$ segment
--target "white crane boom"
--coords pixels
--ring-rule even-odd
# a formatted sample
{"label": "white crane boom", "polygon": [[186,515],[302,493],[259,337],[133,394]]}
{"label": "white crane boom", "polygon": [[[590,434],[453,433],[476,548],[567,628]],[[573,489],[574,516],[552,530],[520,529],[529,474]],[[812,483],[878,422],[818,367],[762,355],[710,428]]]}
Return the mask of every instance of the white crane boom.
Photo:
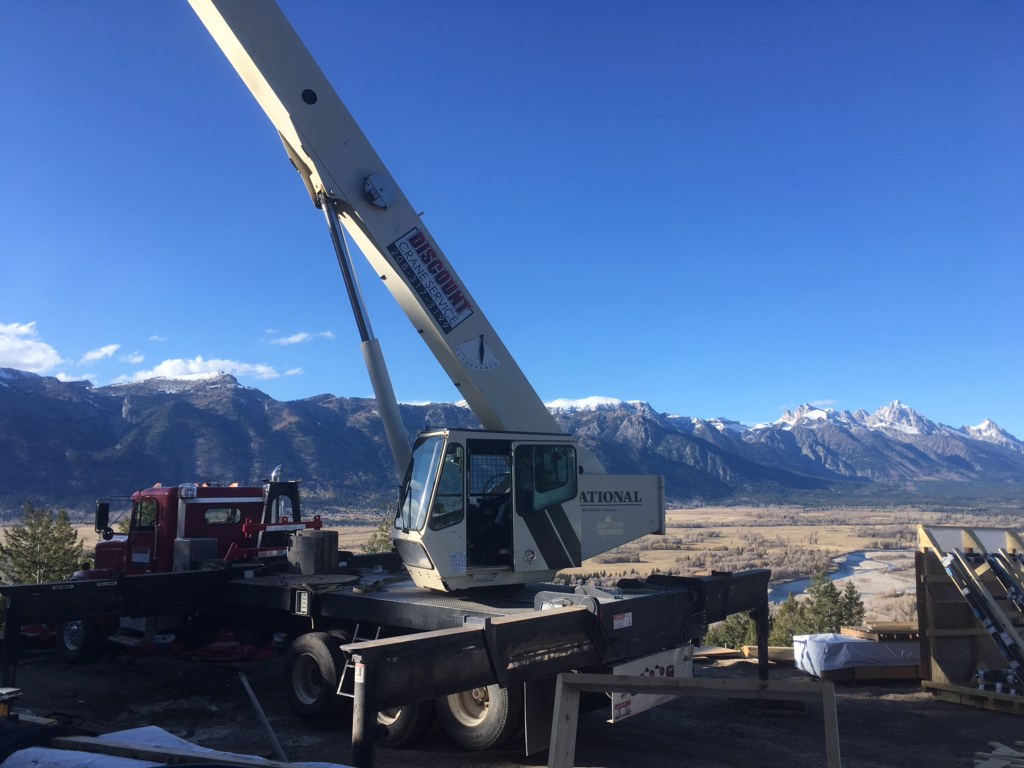
{"label": "white crane boom", "polygon": [[315,204],[322,205],[317,196],[325,195],[333,204],[345,228],[377,272],[485,428],[504,431],[561,432],[559,427],[418,215],[278,6],[271,0],[189,0],[193,8],[275,126],[294,165],[300,173]]}

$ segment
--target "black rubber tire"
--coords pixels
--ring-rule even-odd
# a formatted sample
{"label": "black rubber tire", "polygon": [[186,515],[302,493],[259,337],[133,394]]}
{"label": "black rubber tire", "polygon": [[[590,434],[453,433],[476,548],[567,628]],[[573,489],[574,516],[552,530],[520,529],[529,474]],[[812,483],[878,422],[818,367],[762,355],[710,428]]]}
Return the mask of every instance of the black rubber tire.
{"label": "black rubber tire", "polygon": [[345,662],[339,647],[340,641],[327,633],[317,632],[300,635],[293,640],[286,654],[284,669],[285,684],[291,709],[298,718],[319,725],[335,725],[347,699],[336,694],[336,687]]}
{"label": "black rubber tire", "polygon": [[55,641],[58,654],[67,663],[78,666],[92,663],[100,659],[106,649],[109,632],[103,625],[91,620],[75,620],[57,624]]}
{"label": "black rubber tire", "polygon": [[507,688],[491,685],[436,699],[438,717],[445,732],[464,749],[473,751],[488,749],[499,746],[520,732],[523,720],[523,691],[521,686],[515,685]]}
{"label": "black rubber tire", "polygon": [[427,701],[416,704],[408,705],[395,709],[378,712],[377,742],[382,745],[394,748],[406,746],[417,741],[427,733],[435,719],[435,707],[433,701]]}

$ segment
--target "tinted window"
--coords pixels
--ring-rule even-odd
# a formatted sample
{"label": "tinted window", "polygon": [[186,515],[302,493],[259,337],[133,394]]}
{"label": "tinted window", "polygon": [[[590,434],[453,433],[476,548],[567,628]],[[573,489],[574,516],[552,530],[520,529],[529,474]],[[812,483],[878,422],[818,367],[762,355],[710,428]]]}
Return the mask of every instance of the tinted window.
{"label": "tinted window", "polygon": [[238,524],[241,520],[241,511],[237,508],[207,508],[204,512],[204,521],[208,524],[216,525],[221,524]]}

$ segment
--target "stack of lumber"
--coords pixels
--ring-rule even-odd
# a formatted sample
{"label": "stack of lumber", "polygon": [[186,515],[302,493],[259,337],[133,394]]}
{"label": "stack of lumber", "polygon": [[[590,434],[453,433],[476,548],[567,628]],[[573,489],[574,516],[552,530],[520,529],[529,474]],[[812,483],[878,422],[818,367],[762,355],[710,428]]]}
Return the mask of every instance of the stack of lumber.
{"label": "stack of lumber", "polygon": [[974,758],[974,768],[1006,768],[1024,766],[1024,741],[1014,741],[1015,747],[1011,747],[996,741],[989,742],[991,752],[976,752]]}
{"label": "stack of lumber", "polygon": [[857,637],[877,642],[884,641],[895,641],[899,642],[918,641],[920,636],[918,623],[914,622],[888,622],[879,621],[875,622],[868,622],[858,627],[841,627],[840,633],[847,636]]}
{"label": "stack of lumber", "polygon": [[[769,661],[779,663],[794,664],[794,651],[792,646],[767,646],[767,652]],[[742,653],[745,658],[758,658],[758,647],[755,645],[745,645],[741,647]]]}
{"label": "stack of lumber", "polygon": [[916,558],[918,606],[925,688],[938,698],[987,709],[1024,715],[1024,542],[1015,530],[923,525],[919,527],[919,551]]}

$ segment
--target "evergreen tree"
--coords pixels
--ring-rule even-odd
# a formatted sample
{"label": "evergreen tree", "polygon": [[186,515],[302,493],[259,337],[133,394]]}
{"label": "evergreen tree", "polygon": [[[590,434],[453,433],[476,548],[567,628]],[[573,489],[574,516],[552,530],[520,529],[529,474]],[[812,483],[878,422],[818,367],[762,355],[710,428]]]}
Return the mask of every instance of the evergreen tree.
{"label": "evergreen tree", "polygon": [[797,600],[793,594],[789,594],[786,600],[776,608],[771,617],[771,625],[769,633],[769,644],[775,646],[788,646],[792,644],[793,635],[804,634],[808,632],[807,626],[806,607],[805,603]]}
{"label": "evergreen tree", "polygon": [[367,554],[374,553],[387,553],[392,551],[393,547],[391,536],[393,525],[395,518],[395,514],[392,510],[388,510],[381,521],[376,530],[372,533],[367,542],[362,545],[362,551]]}
{"label": "evergreen tree", "polygon": [[723,621],[714,624],[710,628],[703,641],[705,645],[717,646],[734,649],[738,649],[744,645],[755,645],[757,641],[756,630],[756,622],[746,613],[737,613],[729,616]]}
{"label": "evergreen tree", "polygon": [[842,621],[842,604],[840,592],[833,582],[828,579],[827,571],[821,570],[812,576],[811,586],[807,589],[806,612],[809,633],[821,633],[838,632]]}
{"label": "evergreen tree", "polygon": [[8,529],[0,548],[0,572],[6,580],[14,584],[37,583],[66,580],[79,568],[83,558],[83,545],[70,522],[66,509],[53,510],[35,506],[27,500],[23,506],[21,523]]}
{"label": "evergreen tree", "polygon": [[848,581],[841,595],[840,602],[840,626],[860,626],[864,621],[866,614],[865,607],[860,595],[852,581]]}

